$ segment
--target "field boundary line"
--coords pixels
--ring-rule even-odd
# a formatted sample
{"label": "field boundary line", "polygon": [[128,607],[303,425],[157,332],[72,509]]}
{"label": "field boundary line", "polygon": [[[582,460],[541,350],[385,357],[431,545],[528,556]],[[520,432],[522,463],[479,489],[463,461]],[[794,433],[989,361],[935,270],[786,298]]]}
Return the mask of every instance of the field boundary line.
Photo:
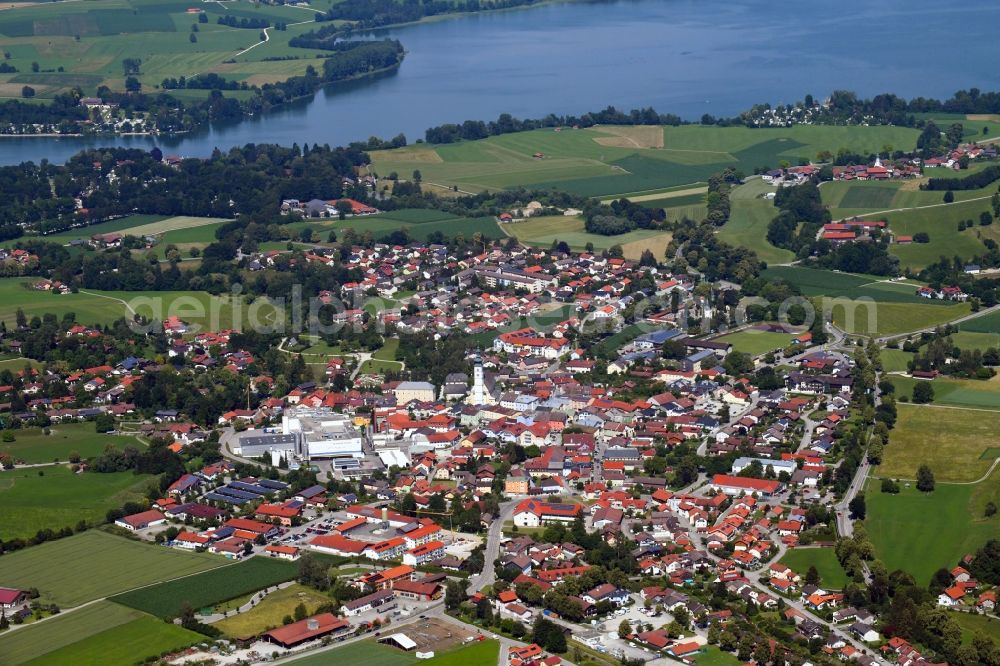
{"label": "field boundary line", "polygon": [[[945,485],[976,485],[989,479],[989,478],[1000,463],[1000,455],[994,459],[992,464],[985,474],[977,480],[971,481],[936,481],[936,484]],[[887,478],[898,481],[915,482],[917,481],[915,479],[911,479],[891,477],[888,476],[884,477],[881,476],[877,477],[872,476],[871,479],[878,478]]]}
{"label": "field boundary line", "polygon": [[79,293],[82,293],[105,299],[116,301],[123,305],[132,316],[136,316],[138,314],[131,306],[131,305],[122,299],[94,292],[82,290],[79,290]]}
{"label": "field boundary line", "polygon": [[863,214],[840,218],[837,222],[848,221],[860,217],[864,217],[899,212],[911,211],[950,206],[967,203],[991,199],[992,195],[979,197],[948,203],[929,204],[929,205],[905,207],[869,212]]}

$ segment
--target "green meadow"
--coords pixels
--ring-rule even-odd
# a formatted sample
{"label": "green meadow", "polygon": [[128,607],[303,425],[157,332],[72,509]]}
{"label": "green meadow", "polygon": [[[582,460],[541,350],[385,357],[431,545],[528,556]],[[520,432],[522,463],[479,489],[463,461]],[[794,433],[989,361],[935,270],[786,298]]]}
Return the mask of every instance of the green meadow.
{"label": "green meadow", "polygon": [[15,442],[0,442],[0,453],[8,453],[13,460],[31,464],[68,460],[71,453],[76,452],[84,459],[99,455],[109,446],[120,448],[128,445],[142,447],[142,443],[132,437],[122,437],[96,433],[94,424],[90,422],[53,424],[46,435],[42,429],[36,428],[11,431],[15,438]]}
{"label": "green meadow", "polygon": [[352,229],[359,237],[370,233],[375,240],[405,228],[415,240],[426,241],[435,231],[447,236],[464,235],[468,240],[478,233],[487,239],[498,239],[504,237],[493,217],[468,218],[460,217],[446,212],[426,209],[404,209],[368,216],[347,218],[343,220],[324,218],[310,218],[288,224],[284,227],[297,239],[301,238],[303,231],[309,229],[318,237],[320,241],[324,241],[331,230],[339,236],[347,229]]}
{"label": "green meadow", "polygon": [[73,528],[79,521],[102,522],[108,510],[119,507],[126,501],[142,499],[146,486],[152,477],[125,472],[101,474],[95,473],[74,474],[66,464],[36,468],[18,468],[0,472],[0,539],[27,538],[44,528],[58,530],[67,527]]}
{"label": "green meadow", "polygon": [[730,218],[719,231],[720,238],[733,245],[746,247],[755,251],[759,259],[770,264],[786,263],[795,260],[794,252],[776,247],[767,241],[767,226],[778,213],[772,201],[762,198],[765,193],[775,190],[761,179],[753,179],[744,184],[733,189],[730,196],[731,206]]}
{"label": "green meadow", "polygon": [[959,409],[899,403],[897,421],[885,448],[881,465],[877,469],[877,475],[884,477],[914,479],[920,465],[928,465],[934,473],[936,480],[944,482],[972,482],[980,478],[988,471],[996,456],[989,453],[991,444],[1000,439],[1000,422],[981,412]]}
{"label": "green meadow", "polygon": [[86,532],[4,555],[0,560],[0,586],[24,588],[36,587],[40,592],[42,601],[56,603],[65,608],[155,583],[177,579],[228,564],[228,560],[215,555],[183,552],[140,542],[93,529]]}
{"label": "green meadow", "polygon": [[1000,502],[1000,473],[995,471],[988,480],[972,485],[938,484],[932,493],[921,493],[911,484],[902,484],[901,492],[897,495],[881,493],[878,479],[869,480],[866,492],[867,514],[865,525],[878,557],[890,572],[899,569],[910,572],[919,584],[926,584],[937,569],[954,567],[964,555],[971,553],[1000,531],[1000,517],[985,518],[983,511],[987,501]]}
{"label": "green meadow", "polygon": [[97,633],[74,643],[47,653],[28,662],[29,666],[60,666],[67,663],[90,664],[122,664],[140,662],[144,659],[158,657],[163,653],[177,651],[204,640],[204,636],[174,624],[168,624],[149,616],[144,616],[124,624]]}
{"label": "green meadow", "polygon": [[40,623],[24,627],[14,631],[5,633],[0,645],[0,663],[16,665],[40,658],[98,634],[132,622],[146,616],[141,612],[107,601],[100,601],[69,613],[64,613]]}
{"label": "green meadow", "polygon": [[[996,378],[989,380],[961,379],[953,379],[945,377],[940,377],[930,381],[934,391],[934,399],[933,404],[974,409],[1000,410],[1000,382]],[[917,382],[925,381],[902,376],[892,376],[890,380],[896,388],[897,395],[911,396],[913,389]]]}
{"label": "green meadow", "polygon": [[767,279],[783,279],[799,287],[804,295],[826,297],[822,304],[825,310],[832,315],[833,323],[850,334],[887,336],[900,334],[948,322],[971,312],[970,304],[925,299],[915,295],[919,284],[911,281],[891,281],[883,277],[868,276],[792,266],[771,266],[761,274]]}
{"label": "green meadow", "polygon": [[[7,62],[18,69],[17,73],[0,75],[0,96],[19,97],[21,85],[32,85],[40,97],[50,97],[76,86],[91,94],[102,84],[119,91],[124,88],[123,58],[140,58],[142,63],[138,77],[146,91],[156,89],[164,78],[214,72],[230,80],[260,85],[304,74],[307,66],[316,64],[317,50],[290,48],[290,38],[314,28],[315,10],[288,6],[226,2],[193,4],[179,0],[90,0],[81,3],[31,4],[0,12],[0,34],[11,57]],[[259,29],[242,29],[219,25],[216,20],[223,15],[288,23],[287,31],[268,29],[268,41],[244,53],[239,53],[259,42]],[[197,14],[186,13],[190,6],[206,12],[208,23],[199,23]],[[184,91],[179,96],[205,98],[209,90]],[[320,11],[329,5],[331,0],[320,0],[311,4]],[[191,26],[198,24],[195,43],[190,42]],[[241,91],[226,92],[227,96],[247,96]],[[32,62],[38,62],[40,71],[32,72]]]}
{"label": "green meadow", "polygon": [[586,129],[545,129],[493,137],[482,140],[434,146],[424,144],[388,151],[373,152],[373,164],[381,175],[394,171],[405,177],[418,168],[425,182],[457,187],[464,191],[498,190],[520,186],[559,189],[586,196],[608,196],[657,192],[676,186],[707,181],[708,177],[729,165],[750,175],[757,168],[814,159],[819,150],[838,150],[841,146],[862,152],[873,152],[885,144],[914,147],[917,134],[913,129],[890,127],[851,127],[799,126],[777,129],[720,128],[691,125],[678,127],[627,127],[603,126]]}
{"label": "green meadow", "polygon": [[849,581],[847,574],[844,570],[837,558],[834,548],[821,548],[806,547],[788,550],[780,562],[789,567],[804,579],[810,566],[815,566],[821,578],[820,585],[834,589],[842,589]]}

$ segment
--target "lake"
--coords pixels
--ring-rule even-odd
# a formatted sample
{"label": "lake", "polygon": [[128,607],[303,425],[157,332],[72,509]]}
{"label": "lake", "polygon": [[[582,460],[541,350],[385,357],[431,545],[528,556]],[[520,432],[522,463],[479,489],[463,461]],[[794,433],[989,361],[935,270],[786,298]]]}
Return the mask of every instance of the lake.
{"label": "lake", "polygon": [[1000,3],[928,0],[887,0],[881,3],[783,3],[754,0],[619,0],[565,3],[428,22],[378,33],[401,40],[408,54],[398,72],[323,90],[310,99],[238,124],[211,127],[179,138],[132,137],[0,139],[0,165],[45,158],[60,162],[86,146],[161,146],[165,152],[205,157],[214,149],[249,143],[345,143],[373,136],[388,138],[403,131],[412,144],[430,126],[469,119],[490,120],[505,112],[521,117],[541,117],[551,112],[579,114],[613,105],[624,110],[647,106],[693,120],[705,113],[732,116],[759,102],[792,103],[810,93],[820,99],[836,89],[850,89],[865,97],[882,92],[943,98],[962,88],[1000,89],[994,28],[1000,23]]}

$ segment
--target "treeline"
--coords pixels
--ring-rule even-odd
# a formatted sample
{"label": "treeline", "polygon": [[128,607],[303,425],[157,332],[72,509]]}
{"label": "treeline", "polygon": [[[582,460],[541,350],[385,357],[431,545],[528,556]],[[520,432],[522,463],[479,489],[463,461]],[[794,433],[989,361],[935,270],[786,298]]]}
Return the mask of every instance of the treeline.
{"label": "treeline", "polygon": [[215,73],[206,73],[187,78],[183,76],[176,78],[164,78],[161,84],[161,88],[166,89],[197,89],[220,90],[245,90],[250,89],[246,82],[230,81]]}
{"label": "treeline", "polygon": [[270,27],[271,24],[269,20],[258,18],[240,18],[230,15],[223,15],[216,20],[218,24],[234,28],[247,29],[261,29]]}
{"label": "treeline", "polygon": [[973,173],[961,178],[952,179],[944,178],[932,178],[924,185],[924,189],[931,190],[973,190],[983,188],[991,184],[1000,178],[1000,165],[992,165],[980,171]]}
{"label": "treeline", "polygon": [[632,110],[626,113],[610,106],[601,111],[586,113],[580,116],[551,114],[539,119],[518,119],[506,113],[500,115],[497,120],[488,122],[468,120],[460,124],[447,124],[430,128],[425,131],[425,141],[434,144],[452,143],[463,140],[473,140],[506,134],[545,128],[566,127],[588,128],[599,124],[618,125],[680,125],[686,123],[680,117],[672,114],[660,114],[650,107]]}
{"label": "treeline", "polygon": [[613,200],[610,205],[590,206],[585,213],[585,227],[588,232],[609,236],[623,234],[638,228],[646,229],[659,228],[667,217],[663,208],[653,209],[632,202],[625,198],[618,200]]}
{"label": "treeline", "polygon": [[367,29],[394,24],[413,22],[426,17],[450,13],[470,13],[528,6],[538,3],[542,0],[410,0],[406,2],[395,0],[346,0],[334,5],[324,14],[317,14],[316,21],[342,20],[355,22],[354,28]]}
{"label": "treeline", "polygon": [[77,124],[88,119],[88,111],[79,104],[79,96],[69,93],[56,96],[49,104],[35,104],[27,103],[17,100],[8,100],[0,103],[0,133],[11,133],[11,129],[19,126],[39,124],[44,125],[58,125],[60,133],[74,133],[80,130]]}

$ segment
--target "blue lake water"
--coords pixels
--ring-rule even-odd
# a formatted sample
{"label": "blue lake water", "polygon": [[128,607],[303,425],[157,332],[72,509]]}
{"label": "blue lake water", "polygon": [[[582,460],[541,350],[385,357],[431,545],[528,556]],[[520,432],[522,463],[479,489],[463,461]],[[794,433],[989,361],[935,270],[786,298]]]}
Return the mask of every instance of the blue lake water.
{"label": "blue lake water", "polygon": [[996,27],[1000,22],[1000,3],[928,0],[885,0],[880,3],[782,3],[757,0],[616,0],[554,4],[521,10],[473,15],[409,26],[380,33],[401,40],[408,54],[398,73],[320,91],[313,98],[241,123],[212,127],[178,138],[131,137],[0,139],[0,164],[46,159],[61,162],[87,145],[161,146],[165,152],[204,157],[214,149],[253,142],[342,144],[374,135],[388,138],[403,131],[412,144],[430,126],[469,119],[494,119],[504,111],[519,117],[541,117],[551,112],[578,114],[612,105],[624,110],[647,106],[695,120],[705,113],[731,116],[758,102],[790,103],[810,93],[820,99],[836,89],[849,89],[867,97],[881,92],[943,98],[962,88],[1000,89]]}

